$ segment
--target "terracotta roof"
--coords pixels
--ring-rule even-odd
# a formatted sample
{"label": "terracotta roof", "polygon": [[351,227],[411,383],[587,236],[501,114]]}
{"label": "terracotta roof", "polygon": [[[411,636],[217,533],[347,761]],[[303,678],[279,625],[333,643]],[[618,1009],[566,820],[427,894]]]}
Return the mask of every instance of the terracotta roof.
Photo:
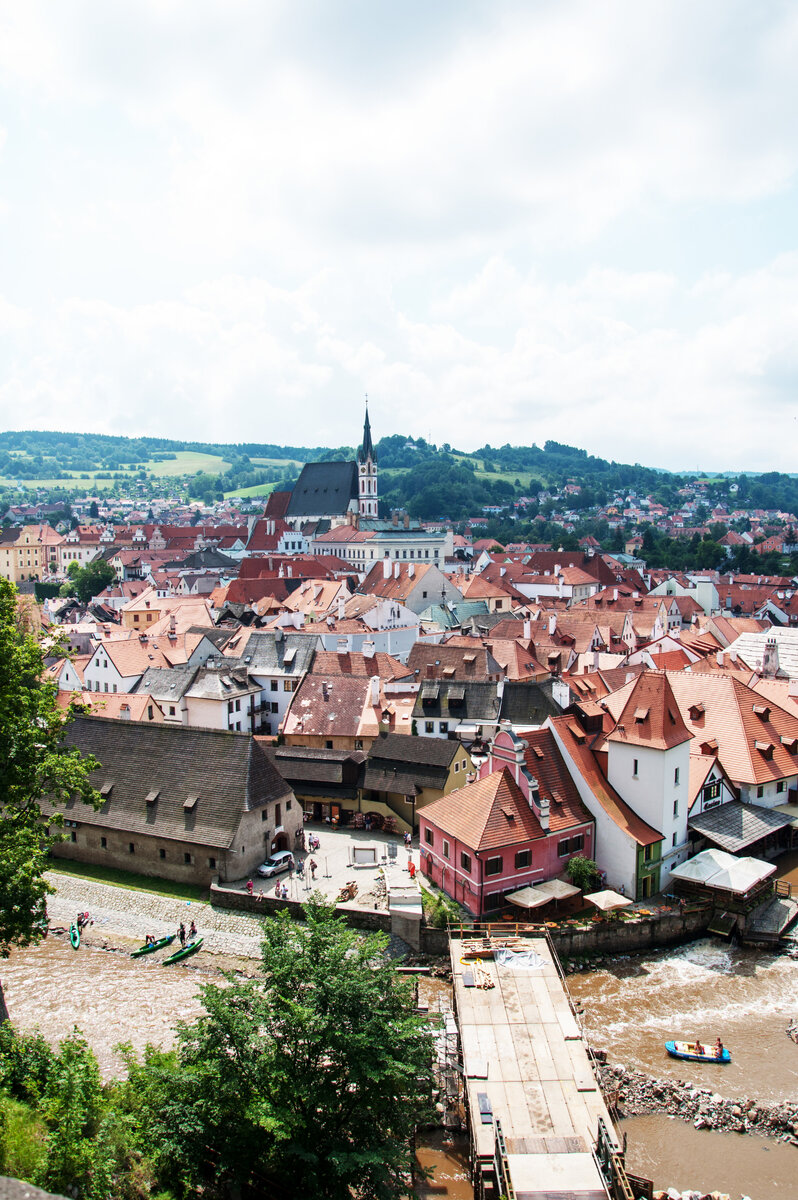
{"label": "terracotta roof", "polygon": [[341,654],[335,651],[318,650],[313,662],[312,675],[339,675],[371,677],[379,676],[382,681],[387,681],[411,678],[413,674],[412,670],[387,653],[381,652],[368,656],[362,653],[352,652]]}
{"label": "terracotta roof", "polygon": [[658,672],[646,672],[640,676],[631,687],[626,703],[617,720],[616,727],[606,740],[656,749],[668,750],[690,740],[692,735],[685,724],[666,675]]}
{"label": "terracotta roof", "polygon": [[496,850],[519,843],[542,838],[544,833],[536,816],[508,769],[504,768],[450,793],[423,807],[419,814],[431,825],[477,852]]}
{"label": "terracotta roof", "polygon": [[564,752],[571,760],[598,803],[610,819],[624,832],[640,845],[652,845],[662,840],[662,834],[642,820],[618,794],[603,774],[589,741],[590,735],[586,734],[573,715],[551,719],[550,726],[556,733]]}
{"label": "terracotta roof", "polygon": [[582,802],[577,789],[569,773],[551,729],[545,728],[524,734],[523,740],[527,743],[525,758],[528,769],[538,781],[541,795],[550,801],[549,818],[550,832],[556,833],[586,822],[592,822],[593,818]]}

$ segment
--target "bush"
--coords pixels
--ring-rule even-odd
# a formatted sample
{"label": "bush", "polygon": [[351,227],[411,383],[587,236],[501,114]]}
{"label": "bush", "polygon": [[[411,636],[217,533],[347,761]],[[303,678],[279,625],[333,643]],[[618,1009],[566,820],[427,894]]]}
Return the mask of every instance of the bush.
{"label": "bush", "polygon": [[29,1106],[0,1095],[0,1174],[24,1180],[32,1180],[42,1168],[45,1151],[45,1126]]}
{"label": "bush", "polygon": [[434,928],[445,928],[451,923],[459,923],[462,919],[462,914],[459,905],[440,892],[433,893],[423,890],[422,895],[424,914],[427,924]]}
{"label": "bush", "polygon": [[57,1057],[44,1037],[39,1032],[27,1033],[17,1032],[8,1021],[0,1025],[0,1087],[13,1098],[37,1106],[45,1091]]}
{"label": "bush", "polygon": [[581,855],[576,855],[570,859],[566,867],[566,872],[574,885],[578,887],[584,892],[594,891],[600,884],[601,878],[598,866],[595,862]]}

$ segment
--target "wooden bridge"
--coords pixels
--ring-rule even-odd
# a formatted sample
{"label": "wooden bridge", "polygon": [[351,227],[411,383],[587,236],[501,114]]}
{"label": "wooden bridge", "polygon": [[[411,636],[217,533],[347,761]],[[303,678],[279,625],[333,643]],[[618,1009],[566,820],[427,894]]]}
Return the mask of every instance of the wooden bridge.
{"label": "wooden bridge", "polygon": [[552,942],[544,930],[523,931],[494,926],[449,929],[455,1012],[460,1037],[464,1088],[476,1196],[526,1200],[632,1200],[651,1194],[648,1181],[631,1181],[625,1172],[623,1151],[600,1087],[596,1063],[592,1060]]}

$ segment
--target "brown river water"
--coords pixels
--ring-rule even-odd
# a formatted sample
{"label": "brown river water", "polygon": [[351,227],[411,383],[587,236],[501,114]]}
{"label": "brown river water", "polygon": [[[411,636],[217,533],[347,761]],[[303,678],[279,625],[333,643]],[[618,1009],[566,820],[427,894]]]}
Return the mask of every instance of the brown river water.
{"label": "brown river water", "polygon": [[[611,969],[568,977],[572,995],[584,1005],[586,1029],[594,1045],[607,1050],[611,1060],[663,1077],[685,1078],[724,1094],[774,1101],[798,1096],[798,1048],[784,1033],[789,1019],[798,1013],[798,962],[702,940],[681,948],[618,961]],[[122,1069],[113,1049],[119,1042],[172,1044],[176,1022],[199,1014],[198,987],[219,978],[218,966],[253,966],[209,956],[166,968],[155,959],[130,960],[127,950],[113,952],[85,943],[74,953],[66,938],[52,936],[39,947],[15,952],[1,968],[11,1019],[24,1028],[38,1027],[54,1042],[78,1025],[92,1045],[107,1078]],[[727,1191],[735,1199],[744,1194],[755,1200],[798,1200],[798,1152],[791,1146],[758,1137],[695,1131],[692,1126],[663,1115],[626,1120],[629,1169],[655,1180],[655,1186]],[[465,1140],[437,1130],[418,1139],[418,1163],[435,1168],[435,1178],[422,1194],[454,1200],[472,1200]],[[671,1036],[696,1036],[713,1041],[719,1033],[732,1052],[734,1062],[725,1068],[678,1063],[668,1058],[662,1043]],[[447,1003],[448,987],[438,981],[420,981],[420,1000],[432,1008]]]}

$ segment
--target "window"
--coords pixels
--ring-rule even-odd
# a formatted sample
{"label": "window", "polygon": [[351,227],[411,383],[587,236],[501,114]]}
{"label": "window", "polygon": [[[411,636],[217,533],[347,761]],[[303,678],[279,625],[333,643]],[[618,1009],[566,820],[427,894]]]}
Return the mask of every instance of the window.
{"label": "window", "polygon": [[325,741],[325,748],[329,749],[333,749],[333,741],[329,739]]}
{"label": "window", "polygon": [[501,856],[487,859],[485,866],[485,876],[491,876],[501,874],[503,861]]}
{"label": "window", "polygon": [[295,681],[291,680],[284,680],[283,684],[283,688],[284,692],[294,692],[296,685]]}
{"label": "window", "polygon": [[192,855],[188,852],[184,852],[184,864],[192,864]]}
{"label": "window", "polygon": [[363,739],[355,739],[355,750],[363,750]]}
{"label": "window", "polygon": [[496,893],[485,896],[484,901],[484,909],[487,911],[492,911],[501,907],[502,899],[503,898],[502,893]]}
{"label": "window", "polygon": [[159,848],[159,857],[162,861],[166,859],[166,850],[163,848]]}
{"label": "window", "polygon": [[558,857],[564,857],[583,849],[584,836],[580,834],[567,839],[563,839],[558,842]]}
{"label": "window", "polygon": [[677,766],[674,771],[674,785],[678,786],[680,781],[680,770]]}
{"label": "window", "polygon": [[208,858],[208,867],[212,870],[216,868],[216,858],[212,856]]}
{"label": "window", "polygon": [[425,733],[434,733],[434,721],[425,721]]}
{"label": "window", "polygon": [[720,796],[721,784],[719,780],[714,780],[704,785],[703,794],[704,801],[717,799]]}
{"label": "window", "polygon": [[241,708],[241,702],[238,698],[235,702],[235,710],[236,712],[240,712]]}
{"label": "window", "polygon": [[449,859],[450,857],[450,845],[448,841],[444,839],[442,843],[442,852],[444,858]]}
{"label": "window", "polygon": [[173,716],[176,714],[176,708],[174,705],[170,705],[169,708],[169,714]]}
{"label": "window", "polygon": [[71,835],[71,842],[76,844],[77,840],[77,835],[75,831],[72,831],[70,837]]}
{"label": "window", "polygon": [[448,721],[439,721],[439,731],[442,733],[448,733],[449,725]]}
{"label": "window", "polygon": [[471,871],[471,856],[465,852],[461,852],[460,859],[460,865],[463,871],[470,873]]}
{"label": "window", "polygon": [[279,827],[282,823],[282,813],[281,806],[279,803],[275,805],[275,825]]}
{"label": "window", "polygon": [[652,844],[644,846],[643,855],[644,862],[648,862],[652,861],[654,848]]}
{"label": "window", "polygon": [[289,800],[287,800],[285,805],[286,809],[286,812],[291,811],[292,807],[292,802],[289,798]]}
{"label": "window", "polygon": [[779,780],[776,784],[776,792],[781,794],[784,790],[785,786],[784,780]]}
{"label": "window", "polygon": [[109,685],[107,681],[104,684],[104,692],[108,694],[109,689]]}
{"label": "window", "polygon": [[633,762],[633,771],[632,773],[634,778],[638,778],[638,759],[634,757]]}
{"label": "window", "polygon": [[454,771],[455,773],[459,772],[460,768],[460,764],[461,763],[457,762],[454,765]]}
{"label": "window", "polygon": [[426,826],[425,831],[425,840],[428,845],[432,846],[434,843],[434,837],[432,829]]}
{"label": "window", "polygon": [[135,853],[135,844],[131,841],[128,848],[131,855]]}
{"label": "window", "polygon": [[673,802],[673,816],[678,818],[679,812],[679,804],[678,800]]}
{"label": "window", "polygon": [[428,591],[422,591],[422,598],[427,598],[428,593],[426,592]]}
{"label": "window", "polygon": [[271,691],[278,691],[278,680],[272,679],[270,682],[270,687]]}
{"label": "window", "polygon": [[153,721],[154,717],[154,711],[152,705],[148,705],[147,711],[148,719]]}
{"label": "window", "polygon": [[106,849],[107,847],[107,838],[103,836],[102,838],[101,836],[100,842],[101,848]]}
{"label": "window", "polygon": [[118,687],[117,689],[117,684],[113,684],[113,693],[117,693]]}
{"label": "window", "polygon": [[759,785],[756,792],[757,798],[762,798],[764,794],[764,785]]}
{"label": "window", "polygon": [[515,869],[521,869],[530,866],[531,862],[531,851],[527,849],[515,853]]}
{"label": "window", "polygon": [[279,711],[279,702],[271,702],[271,712],[276,715]]}
{"label": "window", "polygon": [[677,844],[677,835],[678,834],[674,833],[672,839],[672,845],[675,847]]}
{"label": "window", "polygon": [[265,822],[268,818],[268,813],[266,808],[261,809],[261,816],[262,822]]}

